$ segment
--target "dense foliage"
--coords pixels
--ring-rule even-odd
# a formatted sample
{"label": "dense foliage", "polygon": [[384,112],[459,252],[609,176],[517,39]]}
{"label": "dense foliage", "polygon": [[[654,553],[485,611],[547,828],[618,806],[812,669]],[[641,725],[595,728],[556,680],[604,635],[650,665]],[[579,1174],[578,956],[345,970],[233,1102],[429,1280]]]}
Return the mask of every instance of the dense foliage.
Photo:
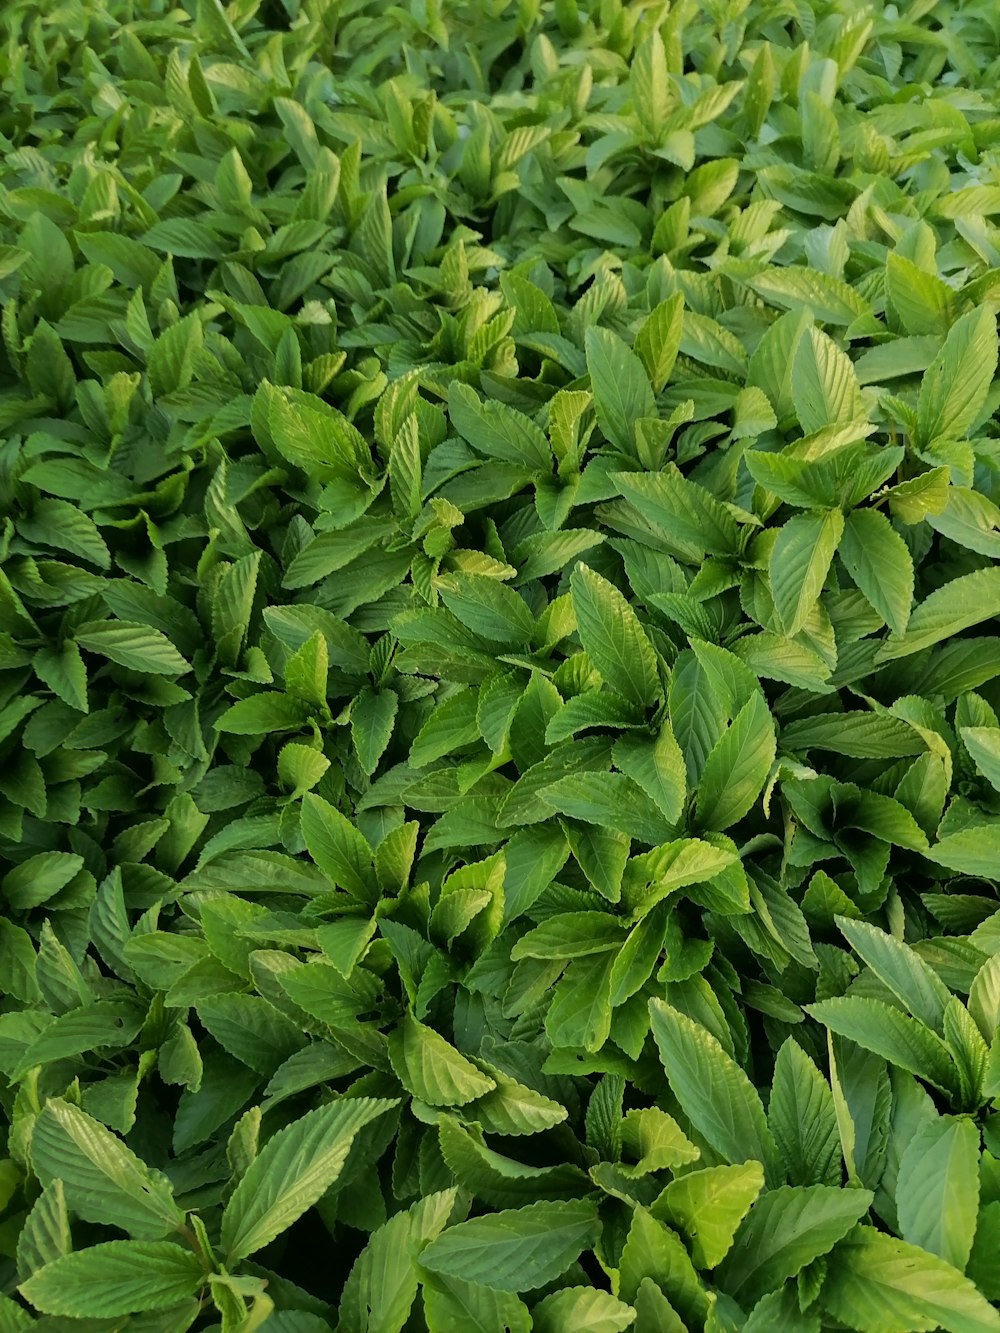
{"label": "dense foliage", "polygon": [[1000,1331],[1000,379],[1000,11],[992,0],[647,0],[182,0],[7,0],[0,21],[0,508],[0,1105],[0,1330],[524,1333]]}

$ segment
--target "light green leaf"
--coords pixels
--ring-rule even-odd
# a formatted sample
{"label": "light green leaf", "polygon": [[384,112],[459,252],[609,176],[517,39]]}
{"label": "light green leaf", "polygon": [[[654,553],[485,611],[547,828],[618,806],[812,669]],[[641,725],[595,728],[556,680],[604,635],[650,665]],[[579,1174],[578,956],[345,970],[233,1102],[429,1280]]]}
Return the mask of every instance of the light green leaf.
{"label": "light green leaf", "polygon": [[705,1291],[683,1243],[677,1233],[653,1217],[646,1208],[636,1206],[619,1264],[618,1296],[639,1306],[638,1298],[644,1281],[652,1281],[684,1319],[684,1326],[703,1327],[709,1308]]}
{"label": "light green leaf", "polygon": [[777,1172],[777,1148],[769,1130],[759,1096],[744,1072],[725,1051],[714,1036],[686,1015],[662,1001],[653,999],[650,1003],[651,1026],[670,1085],[682,1109],[697,1132],[727,1161],[733,1164],[744,1162],[748,1155],[763,1163],[768,1180],[774,1182]]}
{"label": "light green leaf", "polygon": [[457,380],[452,380],[448,393],[449,416],[454,427],[472,447],[487,457],[522,466],[530,473],[551,472],[552,458],[550,447],[542,431],[526,416],[505,404],[494,400],[483,403],[473,389]]}
{"label": "light green leaf", "polygon": [[829,425],[848,424],[864,418],[865,414],[856,372],[850,359],[827,334],[815,328],[807,329],[799,344],[795,359],[792,391],[797,416],[804,432],[809,435]]}
{"label": "light green leaf", "polygon": [[828,323],[847,326],[866,312],[865,300],[843,280],[814,269],[790,265],[784,267],[767,269],[749,280],[748,285],[766,300],[781,309],[797,311],[802,307],[810,307],[817,318]]}
{"label": "light green leaf", "polygon": [[636,419],[655,416],[655,401],[642,361],[609,329],[593,326],[587,329],[585,339],[587,363],[598,421],[608,440],[627,454],[635,454],[634,429]]}
{"label": "light green leaf", "polygon": [[190,665],[161,631],[123,619],[99,622],[88,622],[75,629],[74,638],[79,646],[130,670],[171,677],[185,674],[190,669]]}
{"label": "light green leaf", "polygon": [[681,544],[680,552],[685,560],[693,553],[725,556],[738,554],[741,533],[731,513],[701,485],[685,477],[672,462],[657,473],[638,473],[616,472],[609,475],[610,482],[668,542],[675,538]]}
{"label": "light green leaf", "polygon": [[772,550],[769,568],[770,585],[775,607],[786,635],[792,637],[802,629],[824,586],[833,557],[844,529],[844,519],[840,510],[832,509],[794,516],[783,525]]}
{"label": "light green leaf", "polygon": [[968,1010],[975,1021],[985,1041],[990,1042],[1000,1027],[1000,951],[984,962],[976,974],[969,993]]}
{"label": "light green leaf", "polygon": [[992,727],[961,727],[959,731],[961,738],[979,771],[999,793],[1000,791],[1000,728]]}
{"label": "light green leaf", "polygon": [[531,638],[536,624],[526,602],[512,589],[485,574],[450,574],[440,579],[438,584],[445,606],[473,633],[492,642],[515,646],[526,644]]}
{"label": "light green leaf", "polygon": [[70,1316],[79,1319],[107,1319],[132,1313],[166,1309],[194,1296],[207,1277],[196,1254],[172,1242],[113,1241],[100,1243],[59,1258],[40,1269],[19,1288],[23,1296],[43,1314]]}
{"label": "light green leaf", "polygon": [[277,692],[264,692],[240,700],[231,706],[215,723],[216,729],[222,732],[238,735],[261,736],[280,731],[300,731],[308,725],[311,711],[307,703],[295,697]]}
{"label": "light green leaf", "polygon": [[467,1104],[492,1091],[497,1085],[436,1031],[415,1019],[411,1014],[406,1014],[399,1025],[389,1036],[389,1054],[394,1072],[409,1093],[432,1106],[457,1106]]}
{"label": "light green leaf", "polygon": [[359,900],[374,904],[379,893],[371,849],[360,831],[334,806],[313,793],[308,793],[302,798],[301,829],[308,851],[321,870],[337,885]]}
{"label": "light green leaf", "polygon": [[623,1154],[630,1160],[618,1163],[618,1169],[623,1176],[634,1179],[668,1168],[672,1169],[697,1161],[701,1152],[687,1136],[673,1117],[657,1106],[629,1110],[621,1121],[619,1130]]}
{"label": "light green leaf", "polygon": [[587,1200],[557,1202],[538,1202],[519,1209],[500,1211],[447,1228],[423,1253],[420,1263],[433,1273],[481,1284],[499,1291],[529,1291],[555,1280],[574,1262],[581,1252],[595,1243],[601,1231],[596,1205]]}
{"label": "light green leaf", "polygon": [[739,1165],[711,1167],[689,1172],[669,1184],[650,1208],[653,1216],[672,1225],[688,1238],[695,1267],[702,1269],[714,1269],[729,1251],[737,1229],[764,1185],[763,1167],[757,1161]]}
{"label": "light green leaf", "polygon": [[402,1212],[397,1213],[374,1231],[352,1268],[343,1289],[339,1310],[339,1333],[400,1333],[406,1324],[418,1290],[417,1262],[422,1251],[444,1228],[454,1207],[456,1191],[452,1189],[430,1194]]}
{"label": "light green leaf", "polygon": [[837,926],[860,958],[906,1007],[914,1018],[939,1034],[942,1030],[945,1009],[951,998],[950,992],[935,972],[910,946],[868,923],[836,916]]}
{"label": "light green leaf", "polygon": [[367,1098],[343,1098],[313,1110],[276,1133],[261,1150],[240,1181],[227,1204],[222,1219],[221,1243],[231,1266],[264,1247],[299,1219],[325,1192],[341,1172],[349,1150],[359,1130],[397,1104],[392,1101]]}
{"label": "light green leaf", "polygon": [[683,295],[679,291],[656,306],[640,327],[635,339],[635,349],[641,359],[654,390],[658,393],[662,391],[669,379],[675,363],[683,327]]}
{"label": "light green leaf", "polygon": [[532,1333],[619,1333],[630,1326],[635,1318],[635,1310],[607,1292],[596,1288],[578,1286],[565,1288],[544,1298],[532,1311]]}
{"label": "light green leaf", "polygon": [[806,1006],[807,1012],[834,1032],[929,1082],[947,1094],[953,1094],[957,1086],[957,1071],[946,1046],[932,1031],[885,1001],[854,995],[837,997]]}
{"label": "light green leaf", "polygon": [[996,315],[988,305],[961,316],[950,329],[944,345],[922,378],[917,410],[917,444],[925,447],[940,439],[957,440],[964,438],[982,410],[998,361]]}
{"label": "light green leaf", "polygon": [[642,707],[652,704],[659,693],[656,657],[648,638],[634,611],[619,590],[581,563],[575,568],[571,581],[573,605],[581,641],[593,664],[609,684],[628,700]]}
{"label": "light green leaf", "polygon": [[665,719],[653,741],[643,736],[622,736],[615,745],[613,761],[616,768],[630,778],[656,803],[670,824],[677,824],[682,816],[686,790],[686,773],[684,757],[668,723]]}
{"label": "light green leaf", "polygon": [[57,648],[44,647],[37,650],[32,661],[33,668],[40,680],[51,688],[60,699],[71,707],[85,713],[89,710],[87,691],[87,671],[77,643],[72,640],[66,640]]}
{"label": "light green leaf", "polygon": [[778,1052],[768,1108],[768,1123],[777,1144],[779,1155],[789,1182],[794,1185],[839,1184],[842,1169],[838,1129],[833,1095],[829,1085],[813,1061],[793,1038],[787,1038]]}
{"label": "light green leaf", "polygon": [[532,1317],[524,1303],[512,1293],[494,1290],[481,1284],[466,1282],[458,1278],[437,1273],[424,1278],[422,1289],[423,1306],[428,1326],[438,1333],[499,1333],[527,1333],[534,1328]]}
{"label": "light green leaf", "polygon": [[183,1224],[184,1214],[174,1201],[171,1187],[166,1177],[146,1166],[119,1138],[70,1102],[50,1098],[35,1122],[31,1140],[31,1164],[44,1186],[59,1178],[63,1183],[68,1205],[81,1217],[89,1221],[119,1227],[138,1239],[158,1240]]}
{"label": "light green leaf", "polygon": [[905,635],[913,598],[914,582],[913,561],[908,547],[882,514],[872,509],[858,509],[847,516],[838,554],[853,581],[895,634]]}
{"label": "light green leaf", "polygon": [[895,1196],[901,1238],[938,1256],[963,1272],[968,1262],[975,1233],[979,1202],[979,1131],[970,1119],[942,1115],[929,1122],[908,1142],[899,1166]]}
{"label": "light green leaf", "polygon": [[843,1189],[821,1185],[807,1186],[783,1186],[764,1193],[751,1210],[717,1276],[720,1285],[746,1307],[797,1274],[817,1257],[828,1253],[868,1210],[873,1201],[872,1192],[862,1189]]}
{"label": "light green leaf", "polygon": [[373,774],[392,736],[399,703],[398,695],[392,689],[384,689],[377,692],[365,688],[355,699],[351,711],[351,727],[353,744],[363,771],[369,776]]}
{"label": "light green leaf", "polygon": [[941,1328],[950,1333],[999,1333],[1000,1313],[956,1268],[924,1250],[866,1226],[860,1226],[838,1247],[821,1294],[824,1306],[837,1320],[864,1333],[913,1333]]}
{"label": "light green leaf", "polygon": [[924,852],[925,856],[938,864],[969,875],[977,875],[1000,882],[1000,841],[997,824],[970,827],[944,837]]}
{"label": "light green leaf", "polygon": [[776,739],[773,722],[763,694],[757,691],[742,707],[731,725],[718,741],[706,759],[699,786],[697,802],[697,820],[699,827],[721,831],[736,823],[750,811],[762,791],[776,753]]}

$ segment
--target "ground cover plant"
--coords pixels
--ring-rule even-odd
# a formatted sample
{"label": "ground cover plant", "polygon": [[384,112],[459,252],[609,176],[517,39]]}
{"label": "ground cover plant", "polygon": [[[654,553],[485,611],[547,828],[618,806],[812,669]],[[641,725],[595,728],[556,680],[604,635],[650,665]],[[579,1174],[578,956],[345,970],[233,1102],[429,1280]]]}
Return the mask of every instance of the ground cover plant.
{"label": "ground cover plant", "polygon": [[0,1330],[526,1333],[1000,1331],[1000,447],[996,312],[1000,304],[1000,13],[991,0],[698,0],[628,4],[615,0],[183,0],[9,0],[0,19],[0,858]]}

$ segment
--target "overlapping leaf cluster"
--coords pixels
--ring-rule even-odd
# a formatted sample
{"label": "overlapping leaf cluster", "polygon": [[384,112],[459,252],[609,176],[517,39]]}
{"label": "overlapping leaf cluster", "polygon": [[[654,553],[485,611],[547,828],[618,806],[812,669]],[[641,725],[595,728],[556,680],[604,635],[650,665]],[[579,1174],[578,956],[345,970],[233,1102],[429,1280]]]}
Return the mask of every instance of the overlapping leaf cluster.
{"label": "overlapping leaf cluster", "polygon": [[0,223],[0,854],[0,1095],[6,1122],[0,1177],[0,1330],[516,1333],[1000,1330],[1000,449],[996,311],[1000,305],[1000,25],[989,0],[859,6],[851,0],[520,0],[190,0],[12,1],[2,10]]}

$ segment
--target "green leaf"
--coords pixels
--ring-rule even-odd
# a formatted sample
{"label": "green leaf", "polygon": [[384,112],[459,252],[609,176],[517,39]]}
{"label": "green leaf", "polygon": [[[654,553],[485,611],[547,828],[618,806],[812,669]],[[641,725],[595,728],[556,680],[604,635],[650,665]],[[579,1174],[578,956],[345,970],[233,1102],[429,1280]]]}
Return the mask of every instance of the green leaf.
{"label": "green leaf", "polygon": [[6,873],[0,885],[7,904],[16,911],[26,911],[47,901],[72,882],[84,866],[83,857],[74,853],[54,851],[36,853],[20,863]]}
{"label": "green leaf", "polygon": [[950,329],[944,345],[922,378],[917,410],[917,445],[925,447],[940,439],[957,440],[964,438],[982,410],[998,361],[996,317],[990,306],[983,306],[960,317]]}
{"label": "green leaf", "polygon": [[816,714],[792,721],[782,728],[781,738],[784,749],[803,752],[814,749],[825,750],[855,758],[879,759],[921,754],[925,751],[925,743],[916,731],[905,721],[885,713],[876,714],[856,711]]}
{"label": "green leaf", "polygon": [[374,904],[379,892],[371,849],[361,833],[338,809],[310,791],[302,799],[300,823],[307,849],[317,865],[335,884],[360,901]]}
{"label": "green leaf", "polygon": [[717,1276],[720,1285],[746,1307],[794,1276],[819,1256],[828,1254],[867,1212],[873,1201],[872,1192],[862,1189],[843,1189],[822,1185],[784,1186],[764,1193],[751,1210]]}
{"label": "green leaf", "polygon": [[600,1050],[610,1035],[612,1021],[611,984],[614,956],[608,952],[597,956],[580,959],[569,966],[556,986],[545,1020],[546,1035],[553,1047],[579,1047],[590,1052]]}
{"label": "green leaf", "polygon": [[525,1305],[512,1293],[496,1291],[486,1286],[439,1274],[424,1278],[422,1289],[423,1306],[428,1325],[438,1333],[504,1333],[527,1333],[537,1326]]}
{"label": "green leaf", "polygon": [[674,463],[656,473],[612,472],[608,478],[618,491],[668,543],[678,542],[684,559],[693,556],[692,563],[696,563],[706,554],[725,556],[735,555],[739,551],[740,533],[735,519],[719,501],[699,484],[683,476]]}
{"label": "green leaf", "polygon": [[776,738],[770,712],[762,694],[758,690],[742,707],[731,725],[714,746],[704,764],[697,799],[697,821],[700,828],[724,830],[744,817],[752,808],[762,791],[776,754]]}
{"label": "green leaf", "polygon": [[231,993],[207,995],[196,1000],[197,1013],[202,1024],[225,1050],[261,1075],[271,1077],[284,1061],[304,1045],[304,1038],[299,1026],[261,996]]}
{"label": "green leaf", "polygon": [[495,579],[484,575],[468,574],[455,574],[439,579],[439,587],[444,604],[460,621],[477,635],[492,642],[513,646],[525,645],[531,638],[536,624],[525,601],[512,589]]}
{"label": "green leaf", "polygon": [[497,1085],[437,1032],[407,1014],[389,1037],[389,1055],[395,1074],[409,1093],[432,1106],[457,1106],[467,1104],[492,1091]]}
{"label": "green leaf", "polygon": [[444,1228],[455,1205],[455,1190],[448,1190],[430,1194],[402,1212],[397,1213],[374,1231],[352,1268],[343,1289],[339,1312],[339,1333],[364,1333],[376,1329],[404,1329],[418,1290],[417,1262],[422,1251]]}
{"label": "green leaf", "polygon": [[771,553],[769,575],[772,597],[785,634],[791,638],[801,630],[821,593],[844,528],[844,519],[840,510],[832,509],[828,511],[797,515],[787,521],[781,529]]}
{"label": "green leaf", "polygon": [[952,290],[934,273],[927,272],[901,253],[893,252],[886,257],[886,284],[890,300],[908,334],[916,335],[946,332],[951,323],[954,302]]}
{"label": "green leaf", "polygon": [[960,1271],[964,1271],[969,1259],[975,1234],[979,1202],[979,1133],[972,1120],[942,1115],[930,1121],[907,1144],[900,1163],[896,1184],[896,1205],[902,1239],[944,1259]]}
{"label": "green leaf", "polygon": [[142,1017],[131,1005],[113,1001],[98,1001],[91,1004],[82,1004],[55,1019],[29,1044],[10,1073],[13,1079],[19,1080],[33,1068],[76,1056],[92,1050],[122,1048],[135,1039]]}
{"label": "green leaf", "polygon": [[635,1310],[606,1291],[588,1287],[577,1286],[564,1288],[545,1297],[532,1310],[532,1333],[619,1333],[631,1326],[635,1318]]}
{"label": "green leaf", "polygon": [[130,670],[166,676],[180,676],[190,670],[190,665],[161,631],[129,621],[117,620],[101,622],[88,622],[78,627],[74,634],[75,641],[81,647]]}
{"label": "green leaf", "polygon": [[853,995],[825,1000],[806,1006],[806,1012],[834,1032],[929,1082],[947,1094],[953,1094],[956,1087],[957,1073],[946,1046],[931,1030],[884,1001]]}
{"label": "green leaf", "polygon": [[41,1268],[19,1288],[23,1296],[43,1314],[72,1316],[77,1319],[106,1319],[131,1313],[167,1309],[196,1294],[207,1278],[201,1262],[193,1252],[171,1242],[113,1241],[95,1244],[82,1251],[63,1256]]}
{"label": "green leaf", "polygon": [[725,1051],[714,1036],[686,1015],[661,1000],[650,1000],[651,1027],[669,1083],[682,1109],[695,1129],[726,1161],[735,1164],[745,1161],[748,1155],[762,1163],[769,1182],[776,1178],[777,1149],[768,1127],[760,1098],[744,1072]]}
{"label": "green leaf", "polygon": [[442,1157],[461,1188],[492,1206],[511,1207],[538,1199],[576,1198],[589,1192],[592,1184],[580,1168],[568,1163],[547,1167],[532,1167],[494,1151],[487,1146],[478,1127],[467,1127],[447,1115],[437,1124]]}
{"label": "green leaf", "polygon": [[914,582],[913,562],[908,547],[882,514],[873,509],[859,509],[851,512],[847,517],[839,547],[839,555],[852,580],[896,635],[905,635],[913,598]]}
{"label": "green leaf", "polygon": [[635,341],[635,350],[641,360],[655,392],[660,393],[667,384],[674,366],[679,348],[683,325],[683,295],[679,291],[657,305],[639,328]]}
{"label": "green leaf", "polygon": [[421,1265],[433,1273],[481,1284],[499,1291],[520,1292],[542,1287],[561,1276],[584,1250],[595,1244],[601,1230],[596,1206],[587,1200],[556,1202],[539,1202],[517,1209],[501,1211],[455,1225],[445,1230],[422,1254]]}
{"label": "green leaf", "polygon": [[668,722],[664,720],[654,740],[639,736],[623,736],[617,741],[613,754],[615,768],[630,778],[654,801],[670,824],[679,824],[683,811],[686,789],[686,774],[684,758]]}
{"label": "green leaf", "polygon": [[472,447],[485,456],[523,467],[530,473],[550,473],[552,466],[551,450],[543,433],[529,418],[503,403],[495,401],[482,402],[472,388],[453,380],[448,391],[448,403],[450,420],[460,434]]}
{"label": "green leaf", "polygon": [[389,688],[377,692],[365,689],[357,696],[351,710],[352,739],[359,763],[367,776],[372,776],[391,739],[398,709],[399,699],[396,693]]}
{"label": "green leaf", "polygon": [[651,705],[660,693],[655,654],[647,636],[633,610],[619,590],[581,563],[574,570],[571,582],[574,612],[581,641],[593,664],[609,684],[628,700],[642,707]]}
{"label": "green leaf", "polygon": [[654,29],[650,36],[637,48],[630,74],[635,110],[647,134],[654,141],[658,141],[666,127],[672,106],[667,71],[667,61],[663,41],[658,30]]}
{"label": "green leaf", "polygon": [[135,1238],[157,1240],[183,1226],[184,1214],[174,1201],[172,1189],[166,1177],[146,1166],[120,1139],[80,1109],[61,1099],[49,1098],[35,1122],[31,1140],[31,1164],[44,1186],[56,1179],[62,1180],[68,1205],[84,1220],[120,1227]]}
{"label": "green leaf", "polygon": [[529,931],[514,944],[510,955],[515,961],[524,958],[571,958],[604,952],[618,948],[624,940],[624,931],[616,918],[607,913],[592,911],[559,913]]}
{"label": "green leaf", "polygon": [[996,790],[1000,792],[1000,728],[992,727],[960,727],[959,733],[978,770]]}
{"label": "green leaf", "polygon": [[655,400],[641,360],[609,329],[593,326],[586,330],[585,342],[588,372],[590,376],[595,408],[600,426],[609,441],[627,454],[635,454],[634,427],[639,418],[655,416]]}
{"label": "green leaf", "polygon": [[671,1182],[650,1208],[653,1216],[672,1225],[689,1239],[693,1262],[700,1269],[714,1269],[729,1251],[737,1229],[764,1185],[763,1169],[757,1161],[739,1165],[712,1167],[690,1172]]}
{"label": "green leaf", "polygon": [[837,916],[837,926],[860,958],[908,1009],[911,1016],[940,1035],[943,1029],[944,1012],[952,996],[935,971],[910,946],[867,923]]}
{"label": "green leaf", "polygon": [[658,844],[673,831],[657,807],[636,784],[623,774],[591,772],[571,775],[544,787],[540,793],[541,799],[554,810],[571,817],[609,829],[618,831],[646,844]]}
{"label": "green leaf", "polygon": [[232,705],[215,723],[216,729],[222,732],[236,735],[261,736],[280,731],[300,731],[308,725],[311,711],[308,705],[300,699],[277,692],[264,692],[243,699]]}
{"label": "green leaf", "polygon": [[790,1185],[833,1185],[840,1182],[842,1168],[839,1136],[833,1096],[830,1087],[813,1061],[790,1036],[781,1046],[776,1060],[768,1111],[768,1123],[777,1145],[780,1159]]}
{"label": "green leaf", "polygon": [[866,1226],[859,1226],[838,1248],[822,1291],[823,1305],[835,1318],[863,1333],[912,1333],[916,1330],[946,1329],[949,1333],[996,1333],[1000,1328],[1000,1314],[968,1279],[945,1261],[917,1247]]}
{"label": "green leaf", "polygon": [[691,649],[685,649],[674,664],[668,695],[671,727],[684,756],[688,780],[693,786],[699,780],[707,757],[724,732],[728,716],[726,702],[708,669]]}
{"label": "green leaf", "polygon": [[66,640],[57,648],[42,648],[37,650],[32,661],[33,669],[43,683],[49,686],[58,697],[72,708],[85,713],[89,711],[87,691],[87,670],[78,646],[73,640]]}
{"label": "green leaf", "polygon": [[823,331],[813,328],[807,330],[800,342],[795,358],[792,391],[797,416],[804,432],[810,434],[830,425],[845,425],[864,418],[865,414],[854,366],[848,356]]}
{"label": "green leaf", "polygon": [[392,1101],[367,1098],[343,1098],[315,1109],[274,1134],[248,1168],[229,1200],[223,1213],[221,1239],[230,1266],[263,1248],[300,1218],[325,1192],[340,1174],[357,1133],[365,1126],[397,1105]]}

